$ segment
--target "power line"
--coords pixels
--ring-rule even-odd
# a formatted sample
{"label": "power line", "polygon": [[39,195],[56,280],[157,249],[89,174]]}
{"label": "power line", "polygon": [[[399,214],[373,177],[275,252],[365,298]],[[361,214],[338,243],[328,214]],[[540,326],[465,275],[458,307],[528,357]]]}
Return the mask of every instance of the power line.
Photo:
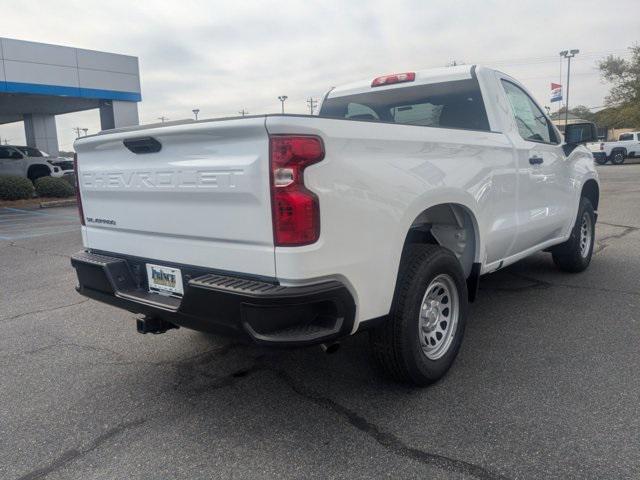
{"label": "power line", "polygon": [[[503,64],[512,65],[533,65],[545,63],[554,63],[558,61],[556,55],[551,55],[549,56],[516,58],[508,59],[500,59],[477,61],[473,63],[484,64],[499,65]],[[601,56],[614,55],[620,52],[626,52],[627,55],[631,55],[628,49],[619,49],[617,50],[594,52],[589,52],[581,53],[581,59],[575,61],[586,61],[590,59],[586,57],[596,57]],[[624,56],[623,54],[618,56]]]}
{"label": "power line", "polygon": [[85,136],[86,136],[86,132],[89,130],[82,127],[75,127],[72,129],[76,134],[76,138],[80,138],[81,137],[81,133],[79,132],[83,131],[85,132]]}
{"label": "power line", "polygon": [[[530,80],[543,79],[548,79],[554,75],[552,74],[548,75],[544,75],[529,77],[523,77],[519,76],[516,78],[520,81]],[[595,71],[591,72],[586,72],[572,73],[572,77],[579,76],[591,76],[600,75],[600,71]]]}

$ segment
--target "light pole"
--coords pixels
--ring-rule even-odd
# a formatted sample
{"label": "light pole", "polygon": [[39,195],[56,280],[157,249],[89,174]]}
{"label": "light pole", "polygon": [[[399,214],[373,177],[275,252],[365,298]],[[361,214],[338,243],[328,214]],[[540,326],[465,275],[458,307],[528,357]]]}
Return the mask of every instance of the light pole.
{"label": "light pole", "polygon": [[284,95],[280,96],[278,96],[278,98],[281,103],[282,110],[281,111],[283,115],[284,113],[284,102],[287,100],[288,96]]}
{"label": "light pole", "polygon": [[84,131],[84,136],[87,136],[88,130],[88,128],[82,128],[83,133]]}
{"label": "light pole", "polygon": [[569,102],[570,73],[571,58],[575,57],[575,55],[579,53],[579,49],[574,49],[570,50],[565,50],[560,52],[559,55],[562,57],[567,58],[568,62],[567,71],[567,81],[566,94],[565,115],[565,133],[568,124]]}
{"label": "light pole", "polygon": [[243,107],[241,111],[237,112],[243,117],[245,116],[250,113],[248,112],[250,111],[248,111]]}
{"label": "light pole", "polygon": [[167,119],[168,121],[168,117],[164,116],[160,116],[162,117],[158,117],[156,118],[162,122],[160,123],[164,123]]}
{"label": "light pole", "polygon": [[196,122],[198,119],[198,115],[200,111],[200,109],[196,109],[198,108],[192,110],[192,111],[195,117]]}

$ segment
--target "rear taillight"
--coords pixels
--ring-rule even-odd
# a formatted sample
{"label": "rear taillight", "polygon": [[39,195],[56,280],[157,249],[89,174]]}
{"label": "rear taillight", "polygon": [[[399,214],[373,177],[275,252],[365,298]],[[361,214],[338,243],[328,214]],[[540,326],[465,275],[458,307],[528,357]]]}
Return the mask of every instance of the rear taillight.
{"label": "rear taillight", "polygon": [[415,80],[415,72],[405,72],[407,73],[402,73],[383,76],[375,78],[372,82],[371,87],[376,87],[398,83],[411,82]]}
{"label": "rear taillight", "polygon": [[74,168],[74,176],[75,190],[78,212],[80,217],[81,225],[85,226],[85,221],[80,191],[79,184],[78,166],[78,162],[77,153],[75,153],[74,156],[73,166]]}
{"label": "rear taillight", "polygon": [[274,231],[274,242],[276,246],[297,246],[311,244],[318,240],[320,232],[320,219],[319,204],[317,196],[305,187],[303,173],[305,168],[322,160],[325,154],[322,140],[315,136],[303,136],[275,135],[270,137],[271,194],[273,227]]}
{"label": "rear taillight", "polygon": [[602,143],[600,145],[600,150],[604,150],[605,145],[606,144]]}

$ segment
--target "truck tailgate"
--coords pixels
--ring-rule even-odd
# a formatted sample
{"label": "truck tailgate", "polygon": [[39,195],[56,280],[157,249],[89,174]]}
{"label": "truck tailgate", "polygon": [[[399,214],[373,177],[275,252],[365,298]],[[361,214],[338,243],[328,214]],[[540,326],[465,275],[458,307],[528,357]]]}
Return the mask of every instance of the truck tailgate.
{"label": "truck tailgate", "polygon": [[[75,146],[78,154],[78,175],[86,225],[84,233],[85,246],[93,249],[153,259],[161,261],[271,277],[275,277],[274,251],[269,181],[269,146],[264,117],[201,122],[124,131],[98,135],[77,141]],[[148,153],[135,153],[125,146],[125,141],[140,140],[144,146],[150,137],[160,143],[161,151]]]}

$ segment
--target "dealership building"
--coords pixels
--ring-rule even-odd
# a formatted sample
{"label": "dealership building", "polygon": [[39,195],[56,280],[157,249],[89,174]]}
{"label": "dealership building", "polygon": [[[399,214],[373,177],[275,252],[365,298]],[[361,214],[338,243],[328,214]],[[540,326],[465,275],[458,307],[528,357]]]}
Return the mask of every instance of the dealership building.
{"label": "dealership building", "polygon": [[102,130],[125,126],[137,125],[139,121],[137,103],[141,101],[138,57],[4,38],[0,38],[0,124],[24,121],[25,135],[27,144],[55,155],[59,152],[55,115],[95,109],[99,112]]}

